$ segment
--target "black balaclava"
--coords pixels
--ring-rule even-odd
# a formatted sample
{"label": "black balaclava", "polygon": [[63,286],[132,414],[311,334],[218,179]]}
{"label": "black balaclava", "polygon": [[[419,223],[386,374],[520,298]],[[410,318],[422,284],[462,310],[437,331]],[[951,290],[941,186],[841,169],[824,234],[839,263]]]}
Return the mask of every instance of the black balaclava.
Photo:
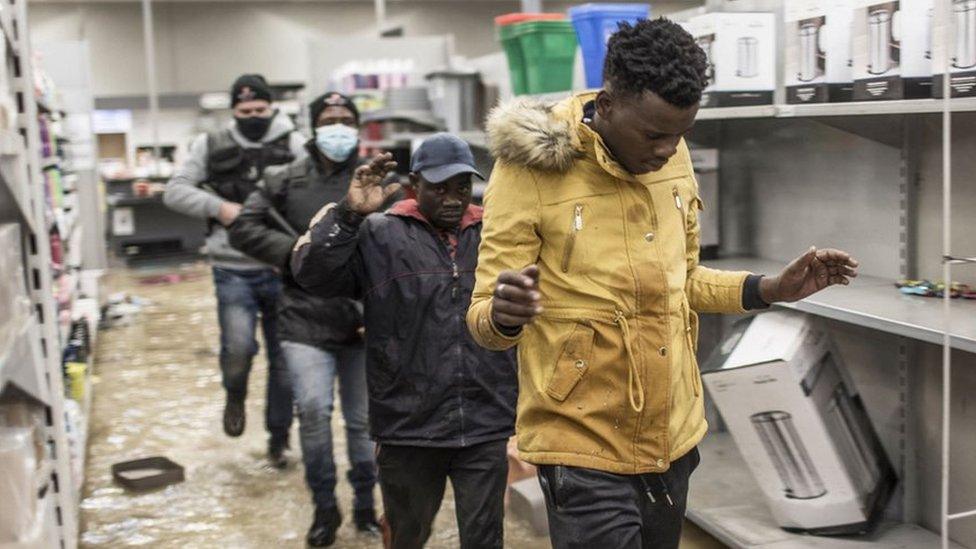
{"label": "black balaclava", "polygon": [[[231,90],[231,101],[232,107],[243,101],[262,100],[272,102],[271,89],[264,77],[258,74],[246,74],[239,77],[234,83]],[[235,117],[237,127],[241,134],[250,141],[259,142],[267,133],[270,127],[273,115],[268,117],[253,116],[249,117]]]}

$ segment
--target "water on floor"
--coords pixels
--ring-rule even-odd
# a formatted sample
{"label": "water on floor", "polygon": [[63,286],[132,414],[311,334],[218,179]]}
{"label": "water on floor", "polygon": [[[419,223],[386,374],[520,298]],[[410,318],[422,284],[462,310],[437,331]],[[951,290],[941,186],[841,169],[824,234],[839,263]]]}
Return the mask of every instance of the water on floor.
{"label": "water on floor", "polygon": [[[217,362],[218,337],[213,286],[205,265],[192,265],[181,268],[167,268],[164,272],[180,272],[185,280],[176,283],[140,284],[139,280],[161,272],[118,269],[105,280],[105,292],[126,292],[151,302],[131,324],[101,331],[98,343],[90,440],[82,514],[82,547],[230,547],[241,548],[302,547],[313,509],[304,483],[297,444],[297,424],[293,431],[292,465],[282,473],[264,465],[266,441],[263,425],[263,399],[267,368],[262,356],[255,359],[247,402],[247,430],[238,440],[224,436],[221,425],[223,394]],[[147,493],[129,493],[112,482],[110,467],[115,462],[163,454],[186,468],[186,482]],[[452,497],[447,494],[428,547],[451,548],[459,546]],[[348,467],[340,413],[335,414],[336,462],[342,476],[337,491],[344,517],[351,516],[351,490],[342,473]],[[522,522],[510,519],[506,524],[506,546],[518,548],[548,547],[547,539],[534,536]],[[347,520],[340,530],[336,547],[381,547],[378,541],[358,535]]]}
{"label": "water on floor", "polygon": [[[313,509],[304,484],[297,448],[297,425],[293,432],[292,465],[283,473],[265,466],[266,442],[262,416],[267,364],[261,356],[256,358],[247,401],[247,432],[235,440],[224,436],[221,425],[223,394],[217,362],[218,337],[215,297],[207,266],[195,264],[158,270],[115,269],[104,282],[104,292],[126,292],[150,302],[132,323],[101,331],[96,354],[94,396],[82,512],[81,547],[277,548],[302,547]],[[110,470],[112,463],[156,455],[163,455],[186,467],[186,481],[150,492],[130,493],[113,482]],[[428,547],[445,549],[459,546],[452,496],[447,493]],[[337,490],[343,516],[350,517],[351,490],[342,473],[348,468],[340,413],[336,415],[334,429],[337,465],[341,478]],[[550,547],[547,538],[535,536],[524,522],[511,517],[506,520],[505,547],[525,549]],[[381,547],[379,541],[359,535],[347,520],[340,529],[336,548]],[[706,540],[684,544],[683,547],[721,547]],[[160,273],[179,273],[181,280],[174,282],[159,279]],[[143,284],[148,279],[163,283]]]}

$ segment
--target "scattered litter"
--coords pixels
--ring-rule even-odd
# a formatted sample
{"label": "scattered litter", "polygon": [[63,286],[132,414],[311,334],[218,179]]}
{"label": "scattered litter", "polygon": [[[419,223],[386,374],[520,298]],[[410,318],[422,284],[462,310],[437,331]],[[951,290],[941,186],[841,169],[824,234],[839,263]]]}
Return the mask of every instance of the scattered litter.
{"label": "scattered litter", "polygon": [[184,468],[166,457],[158,456],[146,458],[113,464],[112,469],[113,479],[128,490],[144,490],[162,487],[184,481]]}
{"label": "scattered litter", "polygon": [[143,308],[152,302],[124,293],[117,293],[109,296],[107,304],[102,307],[100,327],[104,329],[113,327],[130,325]]}
{"label": "scattered litter", "polygon": [[[927,280],[900,280],[894,285],[899,289],[901,293],[908,295],[917,295],[927,297],[944,297],[945,288],[945,284],[941,282],[934,282]],[[968,285],[959,283],[952,283],[950,291],[950,298],[972,299],[976,300],[976,289]]]}
{"label": "scattered litter", "polygon": [[170,273],[159,275],[153,275],[141,277],[138,280],[139,284],[144,285],[159,285],[172,284],[196,280],[202,278],[203,274],[198,272],[192,272],[188,273]]}

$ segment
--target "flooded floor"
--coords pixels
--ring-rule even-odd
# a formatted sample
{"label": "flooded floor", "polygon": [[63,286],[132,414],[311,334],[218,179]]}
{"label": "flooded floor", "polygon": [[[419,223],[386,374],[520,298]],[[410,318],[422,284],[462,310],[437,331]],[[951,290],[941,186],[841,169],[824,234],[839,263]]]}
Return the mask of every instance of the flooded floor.
{"label": "flooded floor", "polygon": [[[266,434],[263,428],[263,398],[267,373],[263,353],[256,356],[247,402],[247,430],[241,438],[231,439],[223,434],[221,421],[224,398],[217,361],[218,339],[215,298],[209,268],[202,264],[154,269],[115,269],[103,282],[104,293],[125,292],[148,302],[130,324],[103,330],[99,335],[94,368],[95,382],[82,512],[81,547],[278,548],[301,548],[314,510],[305,486],[298,448],[297,425],[293,427],[291,465],[283,472],[265,466]],[[110,470],[112,463],[156,455],[166,456],[185,467],[186,482],[149,492],[130,493],[113,483]],[[341,475],[337,493],[344,519],[335,548],[381,547],[380,541],[358,535],[350,523],[352,491],[343,473],[347,468],[344,434],[338,412],[334,426],[336,463]],[[446,495],[428,547],[445,549],[459,546],[452,495]],[[524,522],[508,517],[505,527],[506,548],[525,549],[550,547],[547,538],[535,536]],[[698,548],[722,547],[696,529],[690,529],[681,547]],[[148,277],[179,272],[181,281],[158,284],[141,283]]]}

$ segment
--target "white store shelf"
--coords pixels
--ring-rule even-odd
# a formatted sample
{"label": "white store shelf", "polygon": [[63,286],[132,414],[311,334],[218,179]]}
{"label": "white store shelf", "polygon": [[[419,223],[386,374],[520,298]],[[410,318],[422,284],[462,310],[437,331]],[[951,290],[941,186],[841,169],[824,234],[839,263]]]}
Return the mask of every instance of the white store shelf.
{"label": "white store shelf", "polygon": [[[935,113],[941,112],[943,108],[943,99],[915,99],[799,104],[776,104],[751,106],[701,108],[697,116],[697,120],[715,120],[769,118],[784,118],[840,116],[887,115],[901,115]],[[951,98],[950,109],[954,112],[976,112],[976,98]],[[567,92],[531,95],[529,97],[548,102],[557,102],[579,92]]]}
{"label": "white store shelf", "polygon": [[777,107],[773,105],[762,105],[758,106],[725,107],[707,108],[703,108],[698,111],[697,120],[711,120],[734,119],[759,118],[767,118],[776,116],[777,112]]}
{"label": "white store shelf", "polygon": [[44,360],[41,353],[37,324],[32,316],[23,326],[21,330],[5,349],[0,349],[0,392],[10,382],[34,398],[44,403],[50,403],[50,394],[48,385],[45,375]]}
{"label": "white store shelf", "polygon": [[13,199],[17,206],[22,221],[26,224],[28,229],[33,233],[35,229],[34,218],[26,183],[20,181],[18,175],[19,171],[15,169],[11,170],[3,169],[9,166],[5,163],[0,163],[0,185],[6,187],[8,193]]}
{"label": "white store shelf", "polygon": [[[776,117],[854,116],[867,115],[897,115],[935,113],[942,112],[944,102],[940,99],[912,99],[908,100],[876,101],[791,105],[778,105]],[[950,102],[950,109],[954,112],[976,111],[976,98],[952,98]]]}
{"label": "white store shelf", "polygon": [[8,5],[0,13],[0,27],[1,27],[9,49],[11,50],[14,55],[19,55],[19,43],[15,39],[13,31],[13,22],[11,9]]}
{"label": "white store shelf", "polygon": [[[832,319],[939,345],[943,342],[943,307],[941,299],[901,294],[895,286],[893,280],[861,275],[848,287],[832,287],[797,303],[776,305]],[[951,329],[951,343],[952,347],[976,354],[976,300],[953,299],[950,323]],[[735,258],[702,262],[709,267],[726,270],[745,270],[760,274],[775,275],[784,267],[785,263],[753,258]]]}
{"label": "white store shelf", "polygon": [[[755,480],[728,433],[709,433],[699,446],[703,461],[693,476],[690,485],[687,518],[722,542],[734,548],[791,549],[857,549],[869,544],[873,549],[937,549],[941,547],[938,535],[917,525],[891,522],[885,522],[870,536],[848,537],[820,537],[786,532],[777,525]],[[963,549],[958,544],[951,544],[952,549]]]}

